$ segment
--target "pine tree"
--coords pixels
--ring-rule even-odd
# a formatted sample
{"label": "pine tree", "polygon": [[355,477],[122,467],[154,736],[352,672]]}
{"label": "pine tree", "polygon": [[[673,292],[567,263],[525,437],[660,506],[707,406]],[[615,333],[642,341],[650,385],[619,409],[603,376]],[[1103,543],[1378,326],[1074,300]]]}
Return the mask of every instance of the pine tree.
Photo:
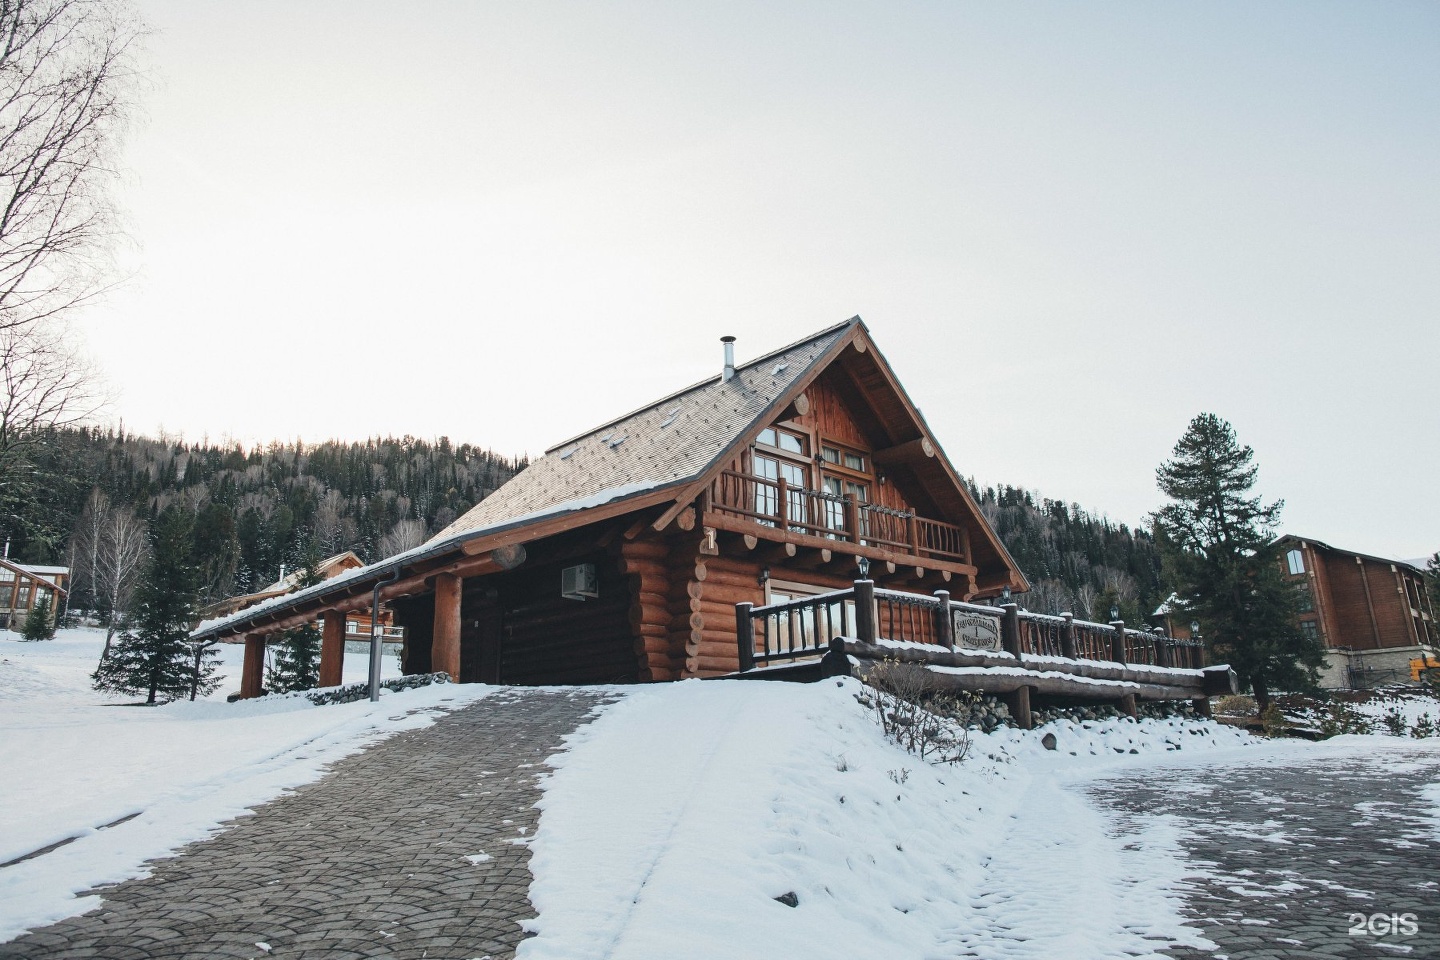
{"label": "pine tree", "polygon": [[180,507],[165,508],[152,526],[151,558],[144,577],[136,593],[131,622],[92,677],[96,689],[131,695],[146,694],[146,704],[209,693],[219,684],[214,677],[214,651],[189,642],[189,633],[196,618],[197,570],[191,555],[192,517]]}
{"label": "pine tree", "polygon": [[27,615],[22,628],[22,638],[27,641],[37,641],[50,639],[53,635],[50,608],[50,601],[48,597],[43,597],[36,602]]}
{"label": "pine tree", "polygon": [[1250,495],[1258,473],[1251,447],[1240,445],[1229,422],[1205,412],[1193,419],[1168,460],[1157,469],[1158,487],[1172,502],[1153,515],[1166,572],[1187,612],[1201,623],[1202,632],[1216,655],[1225,658],[1254,691],[1260,711],[1268,707],[1271,689],[1312,686],[1325,654],[1319,638],[1308,638],[1296,627],[1299,593],[1284,579],[1274,532],[1284,501],[1263,505],[1260,497]]}
{"label": "pine tree", "polygon": [[[301,691],[315,689],[319,682],[319,665],[322,637],[312,621],[287,632],[275,648],[274,663],[267,672],[267,687],[273,692]],[[305,565],[297,579],[297,589],[302,589],[320,582],[322,578],[317,571],[318,556],[313,546],[307,552]]]}

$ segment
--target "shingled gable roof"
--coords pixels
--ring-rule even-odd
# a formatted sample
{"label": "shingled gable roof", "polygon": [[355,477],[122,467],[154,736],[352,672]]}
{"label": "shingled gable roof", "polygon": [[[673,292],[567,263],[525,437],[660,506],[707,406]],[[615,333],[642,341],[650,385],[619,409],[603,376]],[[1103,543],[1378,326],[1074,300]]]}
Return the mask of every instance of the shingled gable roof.
{"label": "shingled gable roof", "polygon": [[[859,316],[737,367],[736,376],[727,382],[716,375],[553,447],[507,483],[420,547],[200,625],[192,636],[201,640],[239,633],[301,607],[314,608],[369,586],[389,574],[439,562],[460,551],[521,542],[545,535],[543,528],[560,524],[570,526],[569,516],[594,509],[596,520],[643,508],[670,504],[673,512],[690,503],[709,479],[763,425],[773,419],[850,345],[859,339],[888,383],[905,431],[933,438],[924,420],[873,345]],[[1021,592],[1029,588],[1021,572],[983,516],[938,443],[934,461],[954,499],[952,508],[975,519],[984,536],[976,549],[989,553],[1008,573],[1008,582]]]}
{"label": "shingled gable roof", "polygon": [[849,331],[860,324],[858,317],[737,367],[735,377],[727,381],[717,375],[557,445],[433,538],[434,543],[468,532],[485,530],[525,517],[615,501],[662,488],[696,481],[708,472],[737,441],[758,429],[761,420],[815,370]]}

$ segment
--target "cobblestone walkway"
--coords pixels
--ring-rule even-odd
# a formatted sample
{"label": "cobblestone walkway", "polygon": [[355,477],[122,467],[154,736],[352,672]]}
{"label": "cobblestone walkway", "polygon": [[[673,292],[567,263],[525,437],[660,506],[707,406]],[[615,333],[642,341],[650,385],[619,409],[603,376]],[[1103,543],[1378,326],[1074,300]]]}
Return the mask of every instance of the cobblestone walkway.
{"label": "cobblestone walkway", "polygon": [[[1247,960],[1262,958],[1440,957],[1440,820],[1434,811],[1440,798],[1421,799],[1421,789],[1440,780],[1440,750],[1386,746],[1380,755],[1354,754],[1210,769],[1161,770],[1150,784],[1118,779],[1098,782],[1088,789],[1092,799],[1115,814],[1121,832],[1141,844],[1146,824],[1155,815],[1179,816],[1188,864],[1203,874],[1186,882],[1184,913],[1219,949],[1213,953],[1186,947],[1168,951],[1179,960],[1214,957]],[[1394,914],[1413,916],[1414,931],[1395,930]]]}
{"label": "cobblestone walkway", "polygon": [[498,694],[440,718],[428,728],[401,733],[339,763],[323,778],[232,822],[224,832],[153,865],[153,876],[101,889],[105,904],[97,911],[63,921],[0,945],[0,958],[146,960],[154,958],[428,958],[510,958],[523,935],[518,922],[534,915],[527,898],[529,852],[525,842],[538,822],[536,775],[544,772],[543,760],[561,747],[561,737],[576,728],[604,696],[587,692],[514,691]]}

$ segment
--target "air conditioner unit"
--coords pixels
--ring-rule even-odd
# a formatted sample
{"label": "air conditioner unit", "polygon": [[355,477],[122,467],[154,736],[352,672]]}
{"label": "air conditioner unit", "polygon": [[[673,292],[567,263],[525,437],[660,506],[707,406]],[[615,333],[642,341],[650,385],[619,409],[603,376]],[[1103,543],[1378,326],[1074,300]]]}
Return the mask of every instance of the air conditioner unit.
{"label": "air conditioner unit", "polygon": [[577,600],[596,599],[599,595],[595,564],[579,564],[562,569],[561,593],[563,598]]}

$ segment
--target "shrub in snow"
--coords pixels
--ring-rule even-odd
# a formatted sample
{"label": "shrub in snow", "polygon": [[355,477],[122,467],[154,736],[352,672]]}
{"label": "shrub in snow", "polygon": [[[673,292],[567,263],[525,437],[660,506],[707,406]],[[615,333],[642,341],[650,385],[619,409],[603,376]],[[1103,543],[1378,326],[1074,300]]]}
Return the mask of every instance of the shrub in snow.
{"label": "shrub in snow", "polygon": [[[368,683],[360,683],[307,693],[307,698],[318,705],[353,702],[365,699],[369,696]],[[381,681],[380,688],[395,691],[418,688],[434,684],[450,683],[450,677],[446,672],[408,676]]]}
{"label": "shrub in snow", "polygon": [[1415,724],[1411,729],[1410,733],[1413,738],[1420,739],[1440,735],[1440,728],[1430,716],[1427,712],[1421,715]]}
{"label": "shrub in snow", "polygon": [[861,703],[872,709],[886,737],[915,756],[933,763],[959,763],[969,752],[971,740],[968,725],[959,718],[962,713],[968,717],[975,698],[970,694],[933,691],[926,672],[894,660],[887,660],[870,670],[865,679],[872,689],[859,697]]}

